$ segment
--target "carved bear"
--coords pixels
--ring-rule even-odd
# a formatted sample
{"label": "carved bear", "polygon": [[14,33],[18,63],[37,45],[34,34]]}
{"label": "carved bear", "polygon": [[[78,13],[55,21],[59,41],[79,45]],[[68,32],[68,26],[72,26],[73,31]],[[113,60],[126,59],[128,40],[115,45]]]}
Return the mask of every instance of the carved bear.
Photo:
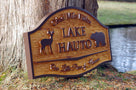
{"label": "carved bear", "polygon": [[106,45],[105,40],[105,36],[103,32],[96,32],[92,34],[90,38],[96,41],[96,47],[99,47],[100,46],[100,42],[102,46],[105,46]]}

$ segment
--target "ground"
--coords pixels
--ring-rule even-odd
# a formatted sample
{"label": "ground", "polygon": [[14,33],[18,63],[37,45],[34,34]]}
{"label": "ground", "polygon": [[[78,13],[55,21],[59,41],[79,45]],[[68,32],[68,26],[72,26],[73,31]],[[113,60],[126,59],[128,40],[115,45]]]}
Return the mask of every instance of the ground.
{"label": "ground", "polygon": [[[136,71],[121,73],[119,72],[110,65],[108,64],[107,64],[99,67],[90,72],[91,73],[86,74],[82,77],[75,78],[71,79],[59,77],[45,77],[32,80],[29,80],[27,76],[27,72],[25,72],[21,69],[14,67],[12,67],[0,74],[0,90],[90,90],[88,89],[93,90],[136,90]],[[128,24],[136,24],[136,3],[117,2],[99,1],[98,19],[104,24],[107,25]]]}
{"label": "ground", "polygon": [[136,72],[133,72],[133,74],[127,73],[120,73],[110,65],[109,64],[105,64],[92,71],[91,72],[86,74],[82,77],[74,78],[68,79],[70,78],[54,77],[45,77],[32,80],[29,80],[27,76],[27,72],[24,73],[24,71],[20,69],[14,69],[13,67],[9,69],[0,76],[0,86],[2,90],[39,90],[90,90],[88,89],[93,90],[136,90]]}

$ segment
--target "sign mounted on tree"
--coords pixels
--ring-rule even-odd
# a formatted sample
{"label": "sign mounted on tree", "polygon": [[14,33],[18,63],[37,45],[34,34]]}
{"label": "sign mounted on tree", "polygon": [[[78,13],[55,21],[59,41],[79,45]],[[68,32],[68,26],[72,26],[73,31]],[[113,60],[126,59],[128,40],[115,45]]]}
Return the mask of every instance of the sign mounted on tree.
{"label": "sign mounted on tree", "polygon": [[70,77],[74,77],[81,76],[86,73],[90,71],[99,65],[105,62],[110,61],[111,61],[111,52],[110,45],[108,28],[104,26],[94,17],[88,12],[82,9],[77,8],[73,7],[67,7],[69,8],[64,8],[57,11],[53,13],[46,18],[42,20],[42,23],[32,31],[24,34],[25,45],[26,51],[27,63],[28,75],[30,79],[35,78],[43,76],[55,76]]}

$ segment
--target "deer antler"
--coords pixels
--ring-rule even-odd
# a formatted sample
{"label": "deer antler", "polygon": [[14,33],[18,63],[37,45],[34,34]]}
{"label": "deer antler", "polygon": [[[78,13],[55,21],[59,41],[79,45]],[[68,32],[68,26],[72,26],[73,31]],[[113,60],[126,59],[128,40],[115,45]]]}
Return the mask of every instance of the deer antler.
{"label": "deer antler", "polygon": [[48,34],[52,35],[53,33],[54,35],[54,30],[52,31],[48,30],[47,33]]}
{"label": "deer antler", "polygon": [[51,34],[50,29],[49,31],[48,29],[47,34]]}
{"label": "deer antler", "polygon": [[54,30],[50,33],[54,34]]}

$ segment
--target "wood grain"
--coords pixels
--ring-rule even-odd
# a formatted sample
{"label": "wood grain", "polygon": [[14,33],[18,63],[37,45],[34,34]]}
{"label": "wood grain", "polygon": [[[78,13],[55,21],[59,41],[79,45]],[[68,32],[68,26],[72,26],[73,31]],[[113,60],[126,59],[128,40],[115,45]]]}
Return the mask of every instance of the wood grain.
{"label": "wood grain", "polygon": [[[56,12],[45,19],[43,21],[40,26],[39,26],[33,31],[28,34],[30,38],[32,58],[31,58],[33,63],[34,77],[36,77],[44,75],[50,75],[69,76],[79,75],[88,71],[89,71],[104,62],[112,60],[111,59],[111,54],[108,29],[101,24],[92,16],[87,12],[79,9],[77,8],[68,8],[66,9],[62,9]],[[101,33],[105,36],[104,39],[104,44],[101,42],[98,47],[97,45],[97,41],[91,38],[91,36],[96,34]],[[96,37],[100,39],[103,37]],[[40,49],[43,47],[45,49]],[[41,42],[44,41],[43,43]]]}

